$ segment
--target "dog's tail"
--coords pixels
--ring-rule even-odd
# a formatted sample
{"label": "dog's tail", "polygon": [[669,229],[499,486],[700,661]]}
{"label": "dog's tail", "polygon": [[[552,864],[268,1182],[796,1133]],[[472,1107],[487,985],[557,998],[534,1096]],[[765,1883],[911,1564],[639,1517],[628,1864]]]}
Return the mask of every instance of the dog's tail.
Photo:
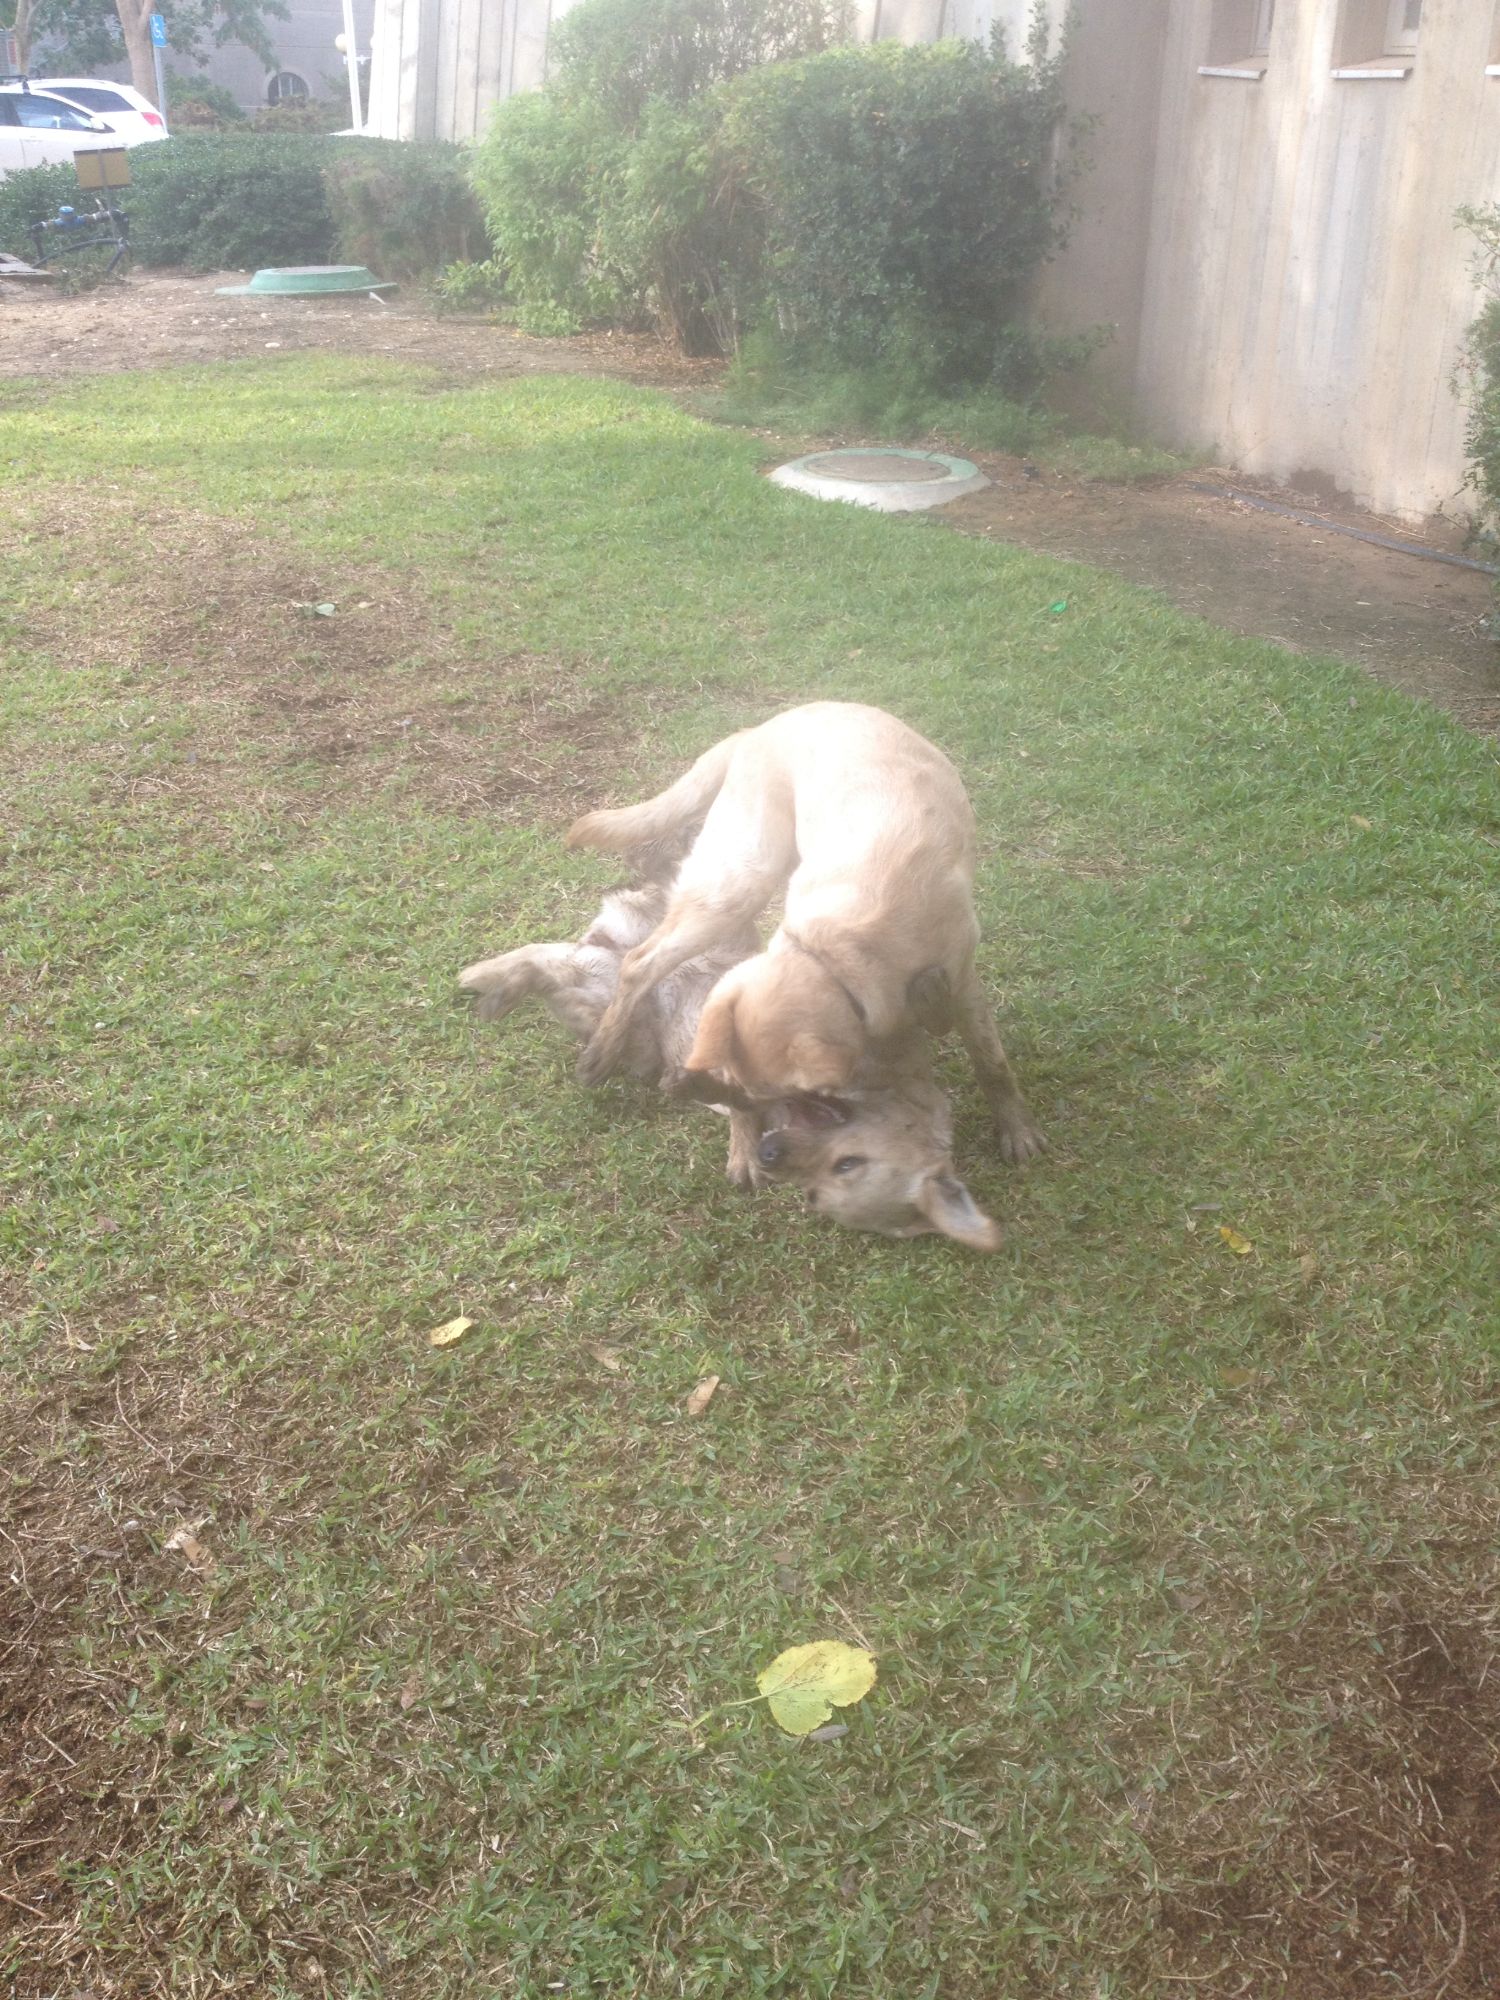
{"label": "dog's tail", "polygon": [[682,777],[656,797],[633,806],[593,811],[576,821],[566,836],[567,847],[593,849],[625,857],[643,880],[669,882],[700,831],[709,810],[722,785],[738,738],[732,736],[707,751]]}

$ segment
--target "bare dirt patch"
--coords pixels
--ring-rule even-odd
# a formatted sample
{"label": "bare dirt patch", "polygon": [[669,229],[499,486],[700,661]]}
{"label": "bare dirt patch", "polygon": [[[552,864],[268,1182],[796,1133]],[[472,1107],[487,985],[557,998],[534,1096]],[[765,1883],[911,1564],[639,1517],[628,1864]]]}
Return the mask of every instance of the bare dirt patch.
{"label": "bare dirt patch", "polygon": [[999,454],[971,453],[995,484],[947,506],[943,517],[960,530],[1104,567],[1231,631],[1273,640],[1295,651],[1338,655],[1363,667],[1377,678],[1448,709],[1475,730],[1500,734],[1500,652],[1486,622],[1495,607],[1494,580],[1480,573],[1385,549],[1196,491],[1197,484],[1227,484],[1321,514],[1331,522],[1430,544],[1436,551],[1464,553],[1464,529],[1459,523],[1432,523],[1423,531],[1326,502],[1316,495],[1281,492],[1236,474],[1207,470],[1139,487],[1074,481]]}
{"label": "bare dirt patch", "polygon": [[[238,1519],[264,1510],[275,1476],[265,1412],[249,1421],[238,1396],[205,1393],[184,1381],[128,1368],[106,1383],[88,1374],[84,1358],[91,1344],[60,1316],[56,1339],[78,1352],[56,1386],[19,1412],[0,1444],[4,1524],[0,1532],[0,1724],[7,1753],[0,1761],[0,1970],[8,1958],[19,1974],[15,1995],[53,1994],[63,1973],[93,1959],[93,1946],[80,1932],[72,1870],[113,1870],[152,1836],[165,1786],[163,1767],[175,1754],[170,1732],[131,1718],[139,1684],[122,1670],[106,1636],[118,1625],[158,1661],[202,1644],[201,1596],[212,1575],[212,1548]],[[143,1626],[137,1602],[143,1592],[161,1604],[161,1616]],[[82,1646],[85,1631],[103,1645]]]}
{"label": "bare dirt patch", "polygon": [[[188,735],[153,735],[154,716],[128,716],[113,692],[103,708],[114,719],[90,756],[101,797],[172,797],[199,810],[238,806],[258,794],[298,809],[339,803],[396,779],[442,810],[535,822],[539,814],[564,822],[597,797],[608,771],[655,727],[666,700],[642,689],[605,690],[590,684],[589,661],[488,649],[460,640],[426,600],[417,581],[374,566],[355,571],[343,563],[336,584],[304,553],[270,538],[258,523],[114,503],[110,542],[118,555],[131,537],[175,549],[173,566],[121,563],[105,625],[85,599],[45,605],[27,614],[26,641],[56,658],[111,663],[139,706],[159,698],[188,718]],[[97,511],[84,537],[74,509],[64,503],[42,516],[30,512],[27,534],[76,540],[81,573],[100,533]]]}
{"label": "bare dirt patch", "polygon": [[244,282],[244,273],[201,275],[167,271],[133,274],[125,283],[71,296],[44,285],[0,284],[0,339],[9,376],[42,379],[237,360],[308,351],[373,354],[423,365],[458,379],[493,379],[536,372],[608,375],[665,387],[690,385],[713,377],[717,364],[681,358],[654,336],[614,332],[554,340],[525,336],[498,324],[437,314],[421,290],[400,290],[383,302],[365,296],[322,298],[220,297],[217,287]]}
{"label": "bare dirt patch", "polygon": [[[1174,1979],[1214,2000],[1250,1994],[1288,2000],[1367,2000],[1375,1993],[1486,2000],[1500,1989],[1500,1678],[1496,1634],[1479,1592],[1473,1602],[1408,1576],[1362,1606],[1320,1613],[1280,1651],[1281,1698],[1270,1725],[1254,1696],[1229,1695],[1217,1730],[1209,1731],[1143,1835],[1165,1873],[1179,1885],[1161,1901],[1157,1941]],[[1293,1755],[1275,1733],[1292,1708],[1316,1720],[1311,1754]]]}

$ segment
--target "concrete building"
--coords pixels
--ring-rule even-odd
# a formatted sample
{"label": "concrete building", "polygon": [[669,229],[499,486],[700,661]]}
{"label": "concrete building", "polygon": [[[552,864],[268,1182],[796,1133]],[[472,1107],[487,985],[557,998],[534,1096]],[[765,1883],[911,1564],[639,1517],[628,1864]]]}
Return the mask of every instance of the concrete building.
{"label": "concrete building", "polygon": [[[1477,298],[1456,208],[1500,197],[1500,0],[1079,0],[1069,59],[1069,99],[1094,119],[1091,172],[1075,193],[1082,214],[1066,251],[1042,279],[1037,310],[1060,331],[1109,324],[1115,337],[1093,365],[1093,391],[1148,434],[1277,480],[1328,487],[1379,511],[1414,520],[1462,505],[1464,411],[1451,382]],[[501,99],[544,80],[549,29],[570,0],[375,0],[370,122],[387,137],[473,138]],[[864,38],[984,35],[998,20],[1018,47],[1031,12],[1029,0],[859,0],[856,31]]]}

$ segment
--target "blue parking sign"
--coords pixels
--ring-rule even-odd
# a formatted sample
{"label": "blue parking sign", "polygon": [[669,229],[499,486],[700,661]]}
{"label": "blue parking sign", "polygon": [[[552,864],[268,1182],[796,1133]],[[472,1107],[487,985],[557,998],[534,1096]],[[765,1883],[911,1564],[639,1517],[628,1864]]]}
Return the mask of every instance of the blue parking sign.
{"label": "blue parking sign", "polygon": [[165,17],[159,13],[150,13],[149,18],[150,41],[154,47],[166,47],[168,41]]}

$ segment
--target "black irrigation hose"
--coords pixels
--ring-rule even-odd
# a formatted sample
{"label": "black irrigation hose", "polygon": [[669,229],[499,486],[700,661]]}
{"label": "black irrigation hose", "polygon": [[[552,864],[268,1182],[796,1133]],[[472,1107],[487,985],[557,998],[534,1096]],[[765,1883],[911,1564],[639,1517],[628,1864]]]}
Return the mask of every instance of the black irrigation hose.
{"label": "black irrigation hose", "polygon": [[1492,576],[1500,576],[1500,566],[1453,554],[1378,533],[1346,525],[1235,489],[1190,480],[1188,484],[1191,491],[1237,502],[1293,520],[1302,524],[1353,538],[1382,548]]}

